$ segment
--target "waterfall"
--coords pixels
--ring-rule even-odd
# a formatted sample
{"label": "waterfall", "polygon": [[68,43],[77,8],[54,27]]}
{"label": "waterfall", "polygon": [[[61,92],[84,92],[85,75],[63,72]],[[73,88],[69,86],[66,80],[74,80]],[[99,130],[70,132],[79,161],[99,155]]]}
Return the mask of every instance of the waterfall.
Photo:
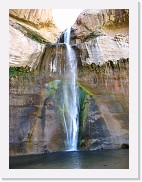
{"label": "waterfall", "polygon": [[64,38],[64,43],[66,44],[67,52],[67,62],[66,66],[65,79],[63,89],[63,116],[66,130],[67,140],[67,150],[77,150],[78,132],[79,128],[78,111],[78,99],[76,81],[76,76],[77,66],[75,53],[70,44],[70,34],[71,28],[69,28],[65,31]]}

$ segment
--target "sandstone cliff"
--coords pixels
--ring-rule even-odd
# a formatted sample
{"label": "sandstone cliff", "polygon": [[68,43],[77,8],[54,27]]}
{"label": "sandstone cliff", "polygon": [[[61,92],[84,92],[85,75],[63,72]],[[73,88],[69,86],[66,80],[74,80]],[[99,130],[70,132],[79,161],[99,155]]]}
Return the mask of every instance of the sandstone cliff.
{"label": "sandstone cliff", "polygon": [[50,9],[11,9],[9,12],[10,17],[15,18],[18,23],[18,24],[23,26],[28,29],[38,34],[42,37],[49,42],[55,43],[60,34],[60,31],[55,24],[55,23],[52,16],[52,10]]}
{"label": "sandstone cliff", "polygon": [[88,36],[92,33],[94,33],[94,35],[98,35],[104,32],[106,32],[106,30],[112,30],[121,29],[127,27],[128,29],[129,21],[129,10],[123,9],[114,9],[96,10],[90,9],[88,10],[84,10],[78,17],[74,25],[73,26],[75,33],[76,37],[82,40]]}
{"label": "sandstone cliff", "polygon": [[10,53],[9,60],[10,66],[30,66],[31,68],[35,68],[34,64],[35,65],[37,65],[42,56],[42,55],[44,48],[44,44],[48,42],[49,43],[55,43],[60,34],[60,31],[55,24],[52,15],[52,10],[50,9],[10,9],[9,12],[9,27],[10,39],[9,44],[10,42],[9,53]]}
{"label": "sandstone cliff", "polygon": [[81,55],[81,59],[83,64],[85,63],[92,64],[90,63],[102,64],[109,60],[113,61],[118,60],[121,58],[125,58],[125,59],[129,57],[129,28],[128,30],[129,22],[129,10],[123,9],[113,9],[111,10],[84,10],[78,17],[74,25],[73,26],[74,34],[71,36],[76,39],[75,43],[78,44],[78,48],[80,49]]}

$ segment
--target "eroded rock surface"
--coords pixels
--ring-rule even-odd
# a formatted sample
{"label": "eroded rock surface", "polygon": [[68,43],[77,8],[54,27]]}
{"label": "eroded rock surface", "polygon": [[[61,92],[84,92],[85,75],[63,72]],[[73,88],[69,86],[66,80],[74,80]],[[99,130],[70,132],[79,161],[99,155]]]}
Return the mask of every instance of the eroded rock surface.
{"label": "eroded rock surface", "polygon": [[10,9],[9,13],[11,17],[15,19],[19,25],[23,26],[28,29],[35,33],[39,34],[49,42],[55,43],[60,34],[60,31],[55,24],[55,23],[52,16],[52,10],[50,9]]}
{"label": "eroded rock surface", "polygon": [[92,64],[90,63],[102,64],[108,60],[114,61],[119,59],[121,58],[125,58],[125,59],[129,57],[129,27],[128,29],[129,23],[129,11],[125,9],[121,10],[113,9],[111,10],[84,10],[78,17],[75,23],[72,28],[73,28],[74,32],[71,37],[75,39],[75,42],[78,46],[79,50],[80,48],[82,62],[85,63]]}
{"label": "eroded rock surface", "polygon": [[44,45],[32,40],[24,35],[24,34],[11,26],[9,28],[10,37],[9,38],[9,65],[12,66],[24,66],[24,67],[28,65],[28,66],[32,68],[36,68],[36,66],[39,62],[41,60],[44,50]]}
{"label": "eroded rock surface", "polygon": [[112,30],[121,29],[125,27],[128,27],[129,23],[129,10],[123,9],[114,9],[96,10],[90,9],[92,10],[84,10],[78,17],[74,25],[73,26],[74,32],[76,37],[82,40],[82,41],[89,36],[90,36],[90,34],[95,36],[100,35],[107,30]]}
{"label": "eroded rock surface", "polygon": [[118,34],[113,36],[109,35],[103,35],[98,37],[94,39],[92,39],[83,43],[78,44],[77,47],[78,47],[80,51],[80,55],[82,64],[89,64],[93,63],[98,64],[102,64],[109,60],[113,61],[118,60],[122,58],[126,58],[125,59],[129,57],[129,52],[128,33],[124,33],[126,34]]}
{"label": "eroded rock surface", "polygon": [[35,69],[42,57],[44,51],[45,43],[55,43],[60,35],[60,31],[56,26],[53,19],[52,15],[52,11],[49,9],[10,9],[9,12],[10,17],[9,18],[9,32],[10,36],[9,45],[9,54],[10,52],[9,58],[9,62],[10,66],[28,66],[32,68],[30,69]]}

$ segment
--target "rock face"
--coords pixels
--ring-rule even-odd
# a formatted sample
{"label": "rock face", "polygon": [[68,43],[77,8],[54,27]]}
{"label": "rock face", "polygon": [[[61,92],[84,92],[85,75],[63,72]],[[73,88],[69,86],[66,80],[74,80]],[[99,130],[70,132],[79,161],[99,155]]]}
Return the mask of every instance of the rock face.
{"label": "rock face", "polygon": [[[85,10],[78,18],[72,30],[71,36],[72,47],[76,54],[76,60],[78,65],[77,76],[77,80],[79,100],[80,105],[78,114],[79,116],[79,125],[78,148],[82,150],[113,149],[128,147],[129,143],[129,53],[129,47],[128,20],[129,14],[128,10]],[[68,64],[67,59],[67,53],[66,46],[62,36],[62,43],[48,44],[45,46],[30,40],[26,35],[25,29],[11,18],[10,23],[12,27],[10,28],[11,34],[17,35],[17,40],[23,40],[29,49],[26,55],[26,49],[18,49],[20,54],[14,52],[10,53],[15,56],[11,62],[15,64],[19,61],[19,65],[27,65],[33,69],[38,73],[34,76],[17,76],[10,78],[10,155],[19,155],[34,154],[64,150],[66,147],[66,135],[62,112],[61,101],[61,87],[59,83],[64,83],[64,76],[66,68]],[[11,39],[13,46],[14,48],[14,41]],[[17,46],[15,42],[15,50]],[[28,18],[29,23],[31,18]],[[19,59],[22,59],[21,64]]]}
{"label": "rock face", "polygon": [[[60,150],[64,150],[65,146],[65,135],[62,121],[59,116],[57,105],[53,98],[55,92],[51,93],[48,99],[49,94],[46,89],[44,84],[40,81],[31,79],[25,80],[22,78],[18,78],[11,82],[10,91],[10,148],[10,155],[16,155],[35,154],[58,151]],[[54,84],[51,84],[51,89],[54,89]]]}
{"label": "rock face", "polygon": [[73,24],[73,28],[75,32],[75,36],[80,39],[83,40],[83,39],[88,37],[91,33],[92,37],[94,35],[96,36],[101,34],[107,30],[112,30],[121,29],[125,27],[128,27],[129,23],[129,10],[123,9],[106,9],[104,10],[84,10],[78,17],[74,25]]}
{"label": "rock face", "polygon": [[108,35],[106,35],[100,36],[92,40],[87,41],[83,43],[78,44],[78,47],[81,53],[81,56],[80,54],[82,64],[89,64],[93,63],[98,64],[102,64],[109,60],[113,61],[118,60],[122,58],[126,58],[125,59],[129,57],[129,46],[128,39],[128,35],[127,33],[125,34],[120,34],[112,36]]}
{"label": "rock face", "polygon": [[113,10],[84,10],[78,17],[74,25],[73,24],[74,34],[72,35],[76,40],[76,44],[78,44],[78,48],[80,49],[82,62],[85,63],[92,64],[90,63],[102,64],[109,60],[113,61],[117,60],[121,58],[125,58],[125,59],[129,57],[129,31],[128,27],[129,23],[129,11],[124,9],[123,10],[119,9],[119,10],[115,9],[115,10],[111,9]]}
{"label": "rock face", "polygon": [[44,50],[45,45],[44,44],[48,42],[55,43],[60,34],[60,31],[56,26],[52,17],[52,11],[49,9],[24,9],[12,9],[8,11],[10,16],[9,21],[9,31],[10,37],[9,46],[10,44],[9,50],[10,54],[9,59],[10,66],[28,66],[32,68],[30,69],[35,69],[37,64],[38,64],[42,57]]}
{"label": "rock face", "polygon": [[75,24],[73,26],[74,32],[72,35],[76,40],[75,42],[78,48],[78,56],[82,65],[79,70],[78,77],[80,83],[84,88],[89,90],[92,94],[92,96],[84,96],[81,106],[82,111],[80,119],[80,124],[79,145],[80,149],[90,150],[103,149],[107,149],[123,147],[123,145],[129,145],[129,100],[128,94],[129,84],[129,77],[128,79],[129,71],[129,26],[129,10],[118,10],[84,10],[78,17]]}
{"label": "rock face", "polygon": [[9,62],[10,66],[24,66],[24,67],[28,65],[28,66],[32,68],[36,68],[37,63],[38,64],[42,57],[44,50],[44,48],[45,46],[36,42],[25,36],[24,35],[24,34],[11,26],[10,25],[9,30],[10,35],[9,42],[10,42],[9,47]]}
{"label": "rock face", "polygon": [[60,31],[55,24],[52,15],[52,10],[50,9],[10,9],[9,12],[10,17],[13,17],[20,25],[25,27],[26,28],[38,34],[39,34],[49,42],[55,43],[60,34]]}
{"label": "rock face", "polygon": [[51,9],[10,9],[9,12],[10,16],[14,17],[14,18],[22,21],[32,25],[39,29],[44,27],[48,27],[50,25],[48,24],[53,24],[52,11]]}
{"label": "rock face", "polygon": [[79,144],[81,149],[83,148],[89,150],[100,149],[104,149],[119,148],[123,146],[123,144],[129,145],[129,99],[128,95],[129,87],[129,81],[128,77],[129,69],[128,60],[122,60],[113,66],[112,62],[107,62],[105,65],[97,67],[94,65],[86,66],[86,69],[83,68],[79,82],[83,88],[87,89],[91,93],[82,96],[83,98],[81,102],[80,125]]}

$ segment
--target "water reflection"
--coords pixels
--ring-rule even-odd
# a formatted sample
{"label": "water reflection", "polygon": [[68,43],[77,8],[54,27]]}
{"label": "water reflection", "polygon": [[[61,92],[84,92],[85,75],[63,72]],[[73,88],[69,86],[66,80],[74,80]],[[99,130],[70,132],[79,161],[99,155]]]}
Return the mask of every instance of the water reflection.
{"label": "water reflection", "polygon": [[68,162],[69,166],[67,167],[74,169],[81,169],[82,167],[82,163],[81,156],[79,152],[80,151],[68,151],[69,153]]}
{"label": "water reflection", "polygon": [[35,155],[24,156],[10,157],[10,169],[128,169],[129,167],[129,150],[127,149],[118,149],[116,150],[96,151],[71,151],[48,153],[47,154]]}

